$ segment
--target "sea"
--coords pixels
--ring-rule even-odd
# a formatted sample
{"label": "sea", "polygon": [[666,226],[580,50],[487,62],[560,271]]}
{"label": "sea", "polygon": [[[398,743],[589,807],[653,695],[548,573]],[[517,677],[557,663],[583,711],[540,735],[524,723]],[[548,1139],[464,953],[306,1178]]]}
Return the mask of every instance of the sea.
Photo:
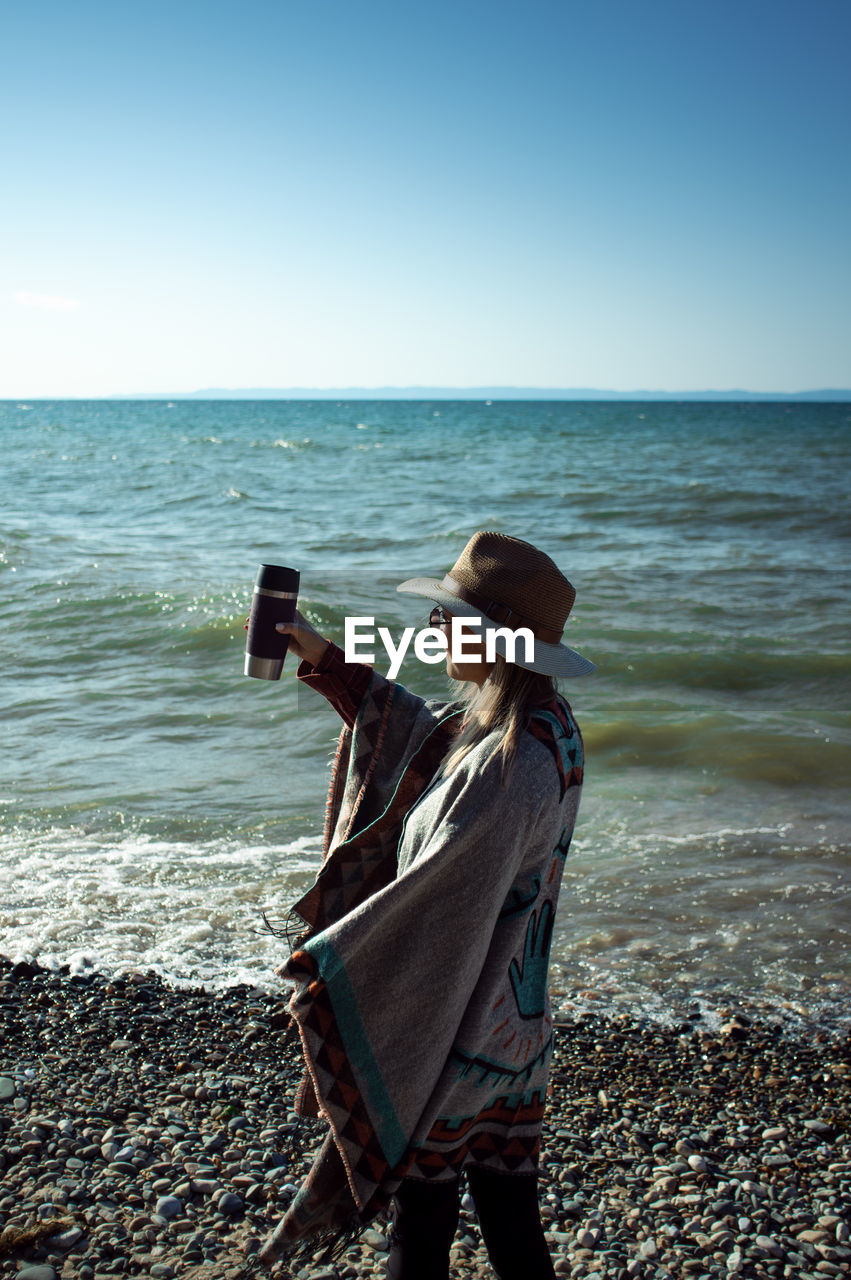
{"label": "sea", "polygon": [[[851,671],[849,624],[851,405],[826,403],[434,401],[110,401],[0,402],[0,630],[3,658],[0,794],[0,954],[72,973],[154,971],[176,986],[276,988],[285,944],[263,927],[263,913],[277,919],[313,880],[320,857],[324,802],[338,722],[332,708],[297,681],[291,656],[278,683],[243,676],[244,624],[259,563],[285,564],[301,570],[300,607],[319,629],[341,643],[346,616],[370,616],[394,630],[426,624],[427,602],[394,591],[405,577],[445,573],[475,529],[495,529],[532,541],[554,558],[578,590],[565,641],[598,664],[595,675],[562,684],[584,733],[587,761],[580,815],[567,865],[552,950],[551,983],[555,1009],[717,1022],[733,1010],[802,1027],[847,1027],[850,1021]],[[409,656],[398,679],[423,696],[444,696],[445,674]]]}

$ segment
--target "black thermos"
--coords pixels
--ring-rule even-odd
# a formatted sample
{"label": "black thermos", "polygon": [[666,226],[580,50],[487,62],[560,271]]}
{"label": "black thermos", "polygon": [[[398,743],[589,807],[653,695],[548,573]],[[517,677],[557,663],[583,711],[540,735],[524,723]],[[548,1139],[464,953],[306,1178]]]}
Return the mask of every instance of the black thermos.
{"label": "black thermos", "polygon": [[280,678],[290,637],[276,632],[276,624],[294,620],[300,577],[299,572],[291,568],[261,563],[256,579],[249,618],[244,669],[244,675],[267,680],[276,680]]}

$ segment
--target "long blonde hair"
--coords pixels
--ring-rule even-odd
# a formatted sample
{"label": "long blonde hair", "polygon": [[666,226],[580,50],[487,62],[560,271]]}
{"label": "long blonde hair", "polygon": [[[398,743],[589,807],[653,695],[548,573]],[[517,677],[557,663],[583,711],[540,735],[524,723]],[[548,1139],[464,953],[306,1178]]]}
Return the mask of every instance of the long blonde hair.
{"label": "long blonde hair", "polygon": [[470,682],[452,681],[460,702],[466,705],[466,712],[460,732],[451,745],[439,769],[445,775],[450,774],[470,751],[495,731],[501,734],[491,753],[501,756],[503,786],[508,781],[522,735],[528,726],[532,708],[550,699],[557,691],[557,684],[554,678],[534,672],[507,661],[498,653],[486,681],[480,686]]}

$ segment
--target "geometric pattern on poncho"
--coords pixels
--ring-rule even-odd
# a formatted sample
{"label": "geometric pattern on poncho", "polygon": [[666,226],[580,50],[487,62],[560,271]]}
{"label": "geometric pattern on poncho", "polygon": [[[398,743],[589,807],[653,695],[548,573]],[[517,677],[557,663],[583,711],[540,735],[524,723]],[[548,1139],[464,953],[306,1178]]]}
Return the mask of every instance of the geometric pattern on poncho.
{"label": "geometric pattern on poncho", "polygon": [[527,730],[551,752],[556,766],[560,783],[560,799],[570,787],[583,785],[584,750],[580,732],[569,713],[569,707],[560,698],[555,701],[555,711],[534,711]]}
{"label": "geometric pattern on poncho", "polygon": [[[293,1005],[303,1010],[298,1021],[306,1058],[315,1072],[313,1086],[316,1096],[322,1099],[324,1111],[331,1123],[340,1145],[345,1148],[347,1162],[367,1185],[367,1205],[391,1171],[365,1107],[362,1094],[355,1080],[343,1043],[326,984],[317,975],[318,967],[314,958],[307,951],[293,953],[289,965],[291,974],[306,982],[302,998],[293,997]],[[377,1204],[373,1211],[380,1211],[384,1204]]]}
{"label": "geometric pattern on poncho", "polygon": [[[307,926],[306,931],[297,932],[293,942],[301,946],[331,923],[341,919],[394,879],[396,872],[396,853],[404,816],[429,782],[446,751],[454,730],[454,722],[439,726],[406,770],[387,810],[367,823],[362,822],[362,799],[372,775],[371,762],[378,757],[391,711],[395,686],[379,686],[362,704],[358,720],[358,756],[349,764],[350,731],[341,732],[334,764],[326,818],[324,860],[314,885],[293,908],[293,914]],[[329,813],[337,796],[341,809],[334,826],[347,834],[328,854],[334,834]],[[346,774],[364,779],[355,793],[344,791]],[[358,828],[351,830],[352,814],[358,815]]]}
{"label": "geometric pattern on poncho", "polygon": [[[370,1212],[380,1211],[387,1198],[380,1191],[392,1171],[371,1122],[345,1050],[326,984],[317,975],[318,967],[313,956],[303,950],[290,957],[291,974],[306,983],[299,1028],[316,1076],[312,1083],[350,1165],[368,1187]],[[438,1118],[420,1149],[409,1152],[402,1168],[395,1170],[398,1178],[403,1173],[432,1180],[453,1177],[467,1160],[515,1173],[533,1173],[537,1169],[545,1089],[535,1089],[529,1097],[499,1096],[487,1107],[468,1117]],[[471,1073],[494,1074],[494,1064],[453,1051],[462,1076]],[[550,1056],[551,1039],[533,1062],[511,1074],[516,1078],[528,1076]]]}
{"label": "geometric pattern on poncho", "polygon": [[418,1150],[409,1169],[409,1176],[419,1176],[429,1181],[453,1178],[467,1161],[513,1173],[528,1174],[536,1172],[539,1158],[541,1126],[545,1104],[545,1089],[536,1089],[527,1099],[509,1095],[496,1098],[492,1104],[475,1115],[463,1118],[439,1119],[432,1128],[422,1148]]}

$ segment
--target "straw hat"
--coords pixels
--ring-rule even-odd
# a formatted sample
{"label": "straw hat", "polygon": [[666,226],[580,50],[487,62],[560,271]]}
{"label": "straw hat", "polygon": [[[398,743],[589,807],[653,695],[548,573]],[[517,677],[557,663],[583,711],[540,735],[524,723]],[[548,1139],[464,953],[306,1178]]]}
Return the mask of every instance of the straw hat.
{"label": "straw hat", "polygon": [[[561,636],[575,598],[575,590],[549,557],[527,542],[497,532],[479,531],[472,536],[450,572],[442,579],[412,578],[399,585],[396,591],[427,597],[457,616],[482,619],[482,636],[501,628],[529,628],[535,636],[533,660],[526,661],[526,649],[522,636],[516,641],[515,664],[539,673],[556,676],[584,676],[595,670],[594,664],[560,642]],[[506,657],[506,638],[497,634],[494,639],[495,650]]]}

